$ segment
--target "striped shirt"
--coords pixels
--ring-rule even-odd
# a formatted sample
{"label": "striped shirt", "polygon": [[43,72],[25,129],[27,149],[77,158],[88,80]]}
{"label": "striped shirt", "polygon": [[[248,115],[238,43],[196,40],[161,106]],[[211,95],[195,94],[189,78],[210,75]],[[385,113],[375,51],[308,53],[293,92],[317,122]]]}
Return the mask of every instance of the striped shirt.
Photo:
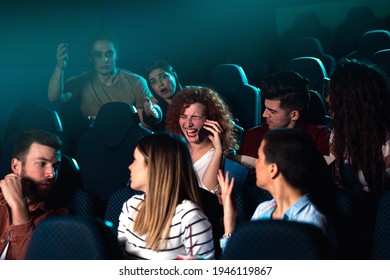
{"label": "striped shirt", "polygon": [[125,243],[125,251],[136,258],[145,259],[177,259],[179,255],[190,255],[191,253],[205,259],[214,259],[214,246],[211,225],[207,218],[199,207],[191,201],[185,200],[176,207],[176,211],[172,221],[171,228],[168,239],[165,244],[165,248],[159,251],[155,251],[145,246],[145,236],[140,236],[133,231],[134,223],[140,204],[144,199],[144,195],[135,195],[124,203],[119,219],[118,234],[118,238],[121,244]]}

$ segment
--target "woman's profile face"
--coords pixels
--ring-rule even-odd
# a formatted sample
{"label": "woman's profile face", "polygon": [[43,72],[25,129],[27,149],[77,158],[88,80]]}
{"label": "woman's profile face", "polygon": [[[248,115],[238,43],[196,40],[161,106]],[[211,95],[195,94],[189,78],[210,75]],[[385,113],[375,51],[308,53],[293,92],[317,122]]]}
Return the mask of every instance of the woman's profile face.
{"label": "woman's profile face", "polygon": [[157,68],[149,73],[148,77],[149,83],[153,90],[155,94],[164,99],[168,99],[172,98],[175,93],[176,89],[176,83],[175,78],[171,73],[160,68]]}
{"label": "woman's profile face", "polygon": [[131,187],[132,189],[142,191],[146,193],[147,189],[148,179],[148,166],[145,162],[145,159],[143,155],[142,155],[137,147],[134,152],[134,160],[130,166],[129,165]]}

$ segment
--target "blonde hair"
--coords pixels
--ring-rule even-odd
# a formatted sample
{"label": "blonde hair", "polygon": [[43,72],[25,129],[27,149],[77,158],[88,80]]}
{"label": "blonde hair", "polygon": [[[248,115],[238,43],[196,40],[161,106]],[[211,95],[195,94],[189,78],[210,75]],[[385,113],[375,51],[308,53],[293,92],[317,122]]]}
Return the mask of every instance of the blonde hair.
{"label": "blonde hair", "polygon": [[149,182],[145,198],[140,207],[134,222],[134,230],[137,234],[146,236],[146,247],[156,251],[164,248],[166,240],[169,236],[172,220],[176,210],[177,205],[187,198],[200,206],[200,201],[198,193],[198,185],[197,178],[194,171],[190,153],[186,142],[183,137],[168,133],[159,133],[147,136],[140,140],[137,147],[143,156],[148,167],[148,174]]}

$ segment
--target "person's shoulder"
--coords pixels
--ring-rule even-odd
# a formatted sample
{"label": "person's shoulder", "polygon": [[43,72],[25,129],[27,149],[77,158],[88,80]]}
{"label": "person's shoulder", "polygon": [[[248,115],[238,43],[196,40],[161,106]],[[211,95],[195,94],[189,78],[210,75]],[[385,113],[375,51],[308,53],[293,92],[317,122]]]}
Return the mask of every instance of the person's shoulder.
{"label": "person's shoulder", "polygon": [[211,226],[209,220],[202,210],[199,205],[198,205],[192,201],[188,200],[184,200],[176,207],[176,211],[173,220],[173,224],[180,223],[184,229],[185,228],[186,228],[190,225],[195,225],[203,227],[209,227]]}
{"label": "person's shoulder", "polygon": [[269,207],[272,206],[272,207],[275,206],[275,200],[273,199],[269,199],[271,200],[267,200],[262,202],[258,205],[257,209],[264,209]]}
{"label": "person's shoulder", "polygon": [[190,200],[186,199],[185,199],[180,203],[179,203],[177,207],[177,211],[180,211],[182,209],[195,209],[199,208],[200,210],[200,207],[194,202]]}
{"label": "person's shoulder", "polygon": [[123,76],[125,78],[139,80],[146,81],[143,77],[126,69],[119,69],[119,75]]}
{"label": "person's shoulder", "polygon": [[326,140],[326,141],[330,141],[329,140],[331,132],[330,128],[328,126],[322,125],[309,124],[305,127],[304,127],[302,131],[303,131],[312,138],[314,142]]}
{"label": "person's shoulder", "polygon": [[327,218],[317,207],[314,203],[311,202],[307,204],[305,208],[308,208],[306,209],[307,213],[304,215],[311,218],[315,224],[319,224],[320,225],[326,223],[327,219]]}
{"label": "person's shoulder", "polygon": [[267,124],[261,124],[261,125],[253,127],[248,130],[248,132],[253,132],[251,133],[258,132],[265,132],[269,130],[269,128]]}
{"label": "person's shoulder", "polygon": [[315,124],[307,124],[305,128],[303,129],[304,131],[317,132],[325,131],[329,132],[330,130],[330,128],[329,127],[325,125]]}
{"label": "person's shoulder", "polygon": [[146,91],[146,95],[152,96],[151,95],[148,88],[147,82],[143,77],[128,70],[124,69],[119,69],[119,73],[118,74],[120,79],[125,80],[131,85],[142,91]]}
{"label": "person's shoulder", "polygon": [[127,205],[133,206],[134,207],[138,205],[140,203],[144,201],[145,197],[145,195],[143,194],[137,194],[135,195],[134,195],[130,198],[127,200]]}
{"label": "person's shoulder", "polygon": [[253,136],[258,137],[258,135],[262,135],[266,133],[269,129],[268,125],[266,124],[261,124],[263,125],[256,126],[249,129],[248,130],[245,135],[246,137],[250,136],[249,137]]}
{"label": "person's shoulder", "polygon": [[273,199],[265,201],[264,201],[259,204],[255,210],[255,211],[252,217],[252,220],[256,220],[265,218],[269,218],[268,217],[272,211],[270,211],[276,207],[276,204],[274,199]]}
{"label": "person's shoulder", "polygon": [[299,200],[295,202],[291,208],[291,209],[295,209],[295,211],[300,212],[298,211],[303,211],[308,213],[312,216],[320,216],[318,217],[324,216],[323,214],[317,207],[313,202],[310,195],[308,194],[304,194]]}
{"label": "person's shoulder", "polygon": [[133,195],[130,199],[136,201],[144,201],[145,197],[145,194],[137,194]]}
{"label": "person's shoulder", "polygon": [[176,214],[174,215],[177,215],[181,217],[181,219],[189,219],[194,216],[200,216],[198,215],[204,216],[204,215],[201,209],[197,204],[190,200],[183,200],[176,208]]}

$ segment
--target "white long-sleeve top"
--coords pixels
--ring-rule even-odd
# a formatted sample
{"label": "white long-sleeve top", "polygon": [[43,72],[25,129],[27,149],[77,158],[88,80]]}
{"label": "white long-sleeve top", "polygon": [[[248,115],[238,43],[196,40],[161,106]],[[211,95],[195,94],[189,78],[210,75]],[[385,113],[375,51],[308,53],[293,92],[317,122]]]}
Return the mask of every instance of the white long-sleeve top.
{"label": "white long-sleeve top", "polygon": [[185,200],[176,207],[176,211],[172,221],[169,237],[166,242],[165,248],[157,252],[145,247],[145,236],[140,236],[133,231],[134,221],[139,209],[140,204],[144,199],[144,195],[135,195],[124,203],[119,219],[118,236],[120,243],[125,243],[125,251],[136,258],[145,259],[177,259],[179,255],[188,255],[192,254],[205,259],[214,259],[214,245],[211,224],[198,205],[189,200]]}

